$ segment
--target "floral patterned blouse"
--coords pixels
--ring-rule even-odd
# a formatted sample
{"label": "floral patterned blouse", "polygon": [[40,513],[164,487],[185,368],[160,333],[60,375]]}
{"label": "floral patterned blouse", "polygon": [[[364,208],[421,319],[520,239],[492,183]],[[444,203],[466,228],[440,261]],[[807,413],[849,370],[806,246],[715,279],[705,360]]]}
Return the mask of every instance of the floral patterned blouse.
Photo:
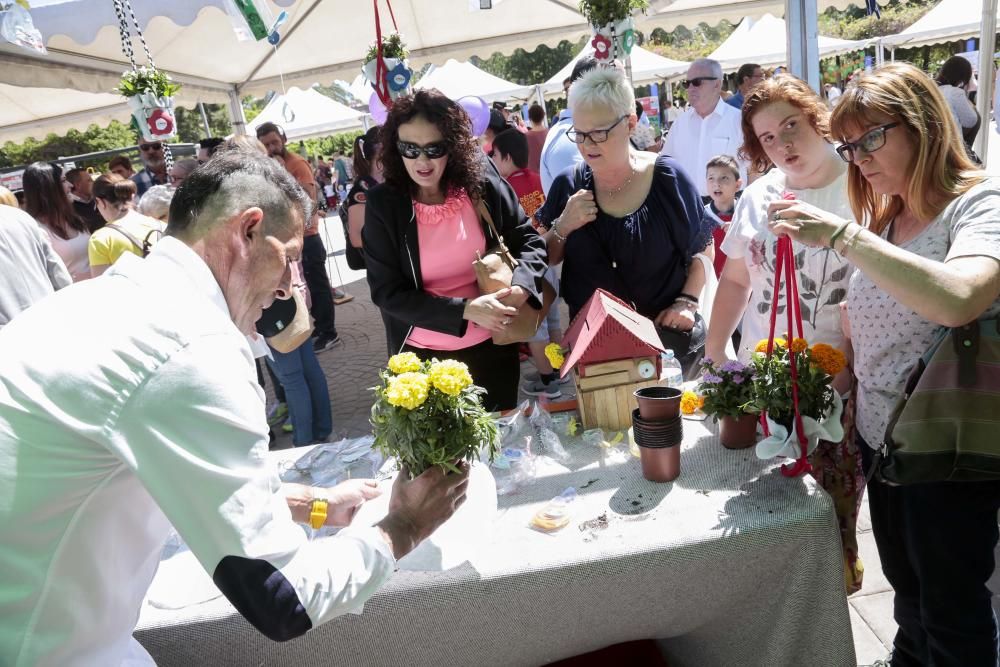
{"label": "floral patterned blouse", "polygon": [[[846,219],[853,219],[847,195],[846,175],[842,175],[828,186],[816,189],[792,189],[787,187],[785,174],[776,168],[750,185],[739,198],[730,229],[721,246],[729,261],[745,261],[749,272],[752,291],[743,320],[741,349],[737,352],[740,360],[747,361],[758,341],[768,336],[773,295],[777,238],[767,229],[767,207],[772,202],[781,199],[786,191],[794,193],[796,198]],[[822,342],[842,349],[844,342],[839,304],[845,300],[852,271],[851,265],[831,249],[811,248],[795,243],[793,247],[804,334],[809,343]],[[784,285],[780,293],[776,335],[783,335],[787,328]]]}

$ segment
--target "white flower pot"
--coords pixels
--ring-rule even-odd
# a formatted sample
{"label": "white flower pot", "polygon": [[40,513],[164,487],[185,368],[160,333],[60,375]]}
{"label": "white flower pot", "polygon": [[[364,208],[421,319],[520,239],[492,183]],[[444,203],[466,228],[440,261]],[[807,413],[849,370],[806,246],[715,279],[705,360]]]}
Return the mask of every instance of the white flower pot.
{"label": "white flower pot", "polygon": [[[365,63],[362,67],[362,71],[367,81],[371,84],[374,90],[376,78],[376,72],[377,58]],[[409,69],[408,63],[404,60],[396,58],[384,58],[387,72],[391,72],[395,67],[401,63]],[[391,99],[395,100],[401,96],[409,93],[411,88],[408,85],[405,89],[397,91],[390,88],[389,92]]]}
{"label": "white flower pot", "polygon": [[[828,414],[819,421],[806,417],[801,418],[807,439],[807,453],[811,454],[815,449],[820,439],[832,442],[839,442],[845,437],[841,420],[844,405],[839,395],[835,393],[833,406]],[[760,441],[756,446],[756,453],[759,459],[767,459],[780,456],[796,459],[801,455],[801,450],[795,430],[794,422],[790,432],[785,426],[767,418],[770,436]]]}
{"label": "white flower pot", "polygon": [[157,97],[150,93],[145,93],[127,98],[127,102],[137,123],[144,141],[161,141],[175,137],[177,132],[173,101],[172,97]]}
{"label": "white flower pot", "polygon": [[[476,461],[471,468],[466,500],[450,519],[406,556],[398,561],[398,567],[405,570],[442,571],[456,567],[468,561],[478,548],[489,536],[497,510],[497,498],[496,483],[488,465]],[[390,479],[382,481],[379,485],[383,495],[362,505],[352,521],[352,525],[363,526],[373,525],[386,516],[395,475]]]}

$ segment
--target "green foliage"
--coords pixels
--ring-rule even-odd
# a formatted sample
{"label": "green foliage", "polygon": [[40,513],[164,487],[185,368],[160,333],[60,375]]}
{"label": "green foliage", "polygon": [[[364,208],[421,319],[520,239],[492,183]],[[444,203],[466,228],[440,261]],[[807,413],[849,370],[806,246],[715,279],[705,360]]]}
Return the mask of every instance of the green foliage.
{"label": "green foliage", "polygon": [[[384,58],[394,58],[402,60],[407,58],[408,52],[400,34],[396,33],[391,33],[382,37],[382,53]],[[376,59],[378,52],[378,47],[377,42],[370,45],[364,59],[366,63]]]}
{"label": "green foliage", "polygon": [[[36,161],[48,161],[63,157],[118,148],[135,145],[138,136],[132,126],[114,121],[105,129],[92,124],[86,131],[71,130],[62,136],[50,134],[41,140],[30,138],[19,144],[7,141],[0,149],[0,168],[29,164]],[[78,166],[93,166],[103,168],[108,158],[102,158],[103,161],[85,162]]]}
{"label": "green foliage", "polygon": [[141,67],[136,70],[129,70],[123,73],[119,85],[115,90],[120,94],[126,97],[131,97],[146,93],[151,93],[158,97],[168,97],[173,95],[181,88],[180,84],[174,83],[167,73],[147,67]]}
{"label": "green foliage", "polygon": [[500,78],[523,85],[528,85],[548,80],[570,61],[589,38],[585,36],[575,43],[563,40],[554,48],[542,45],[530,52],[517,48],[509,57],[495,52],[488,60],[474,57],[470,60],[474,65]]}
{"label": "green foliage", "polygon": [[[380,372],[380,384],[373,389],[376,399],[370,414],[376,449],[385,455],[397,457],[413,478],[435,465],[458,473],[456,463],[462,460],[472,462],[479,458],[481,451],[485,450],[491,462],[499,451],[499,440],[497,426],[491,415],[482,407],[481,398],[486,391],[472,383],[464,364],[459,364],[465,373],[465,387],[456,383],[454,395],[441,390],[433,379],[440,370],[436,360],[420,362],[411,352],[392,359],[410,357],[413,361],[411,366],[397,367],[399,374],[387,369]],[[419,396],[407,390],[415,385],[397,390],[393,383],[406,384],[408,380],[424,387]]]}
{"label": "green foliage", "polygon": [[762,352],[755,352],[750,359],[754,369],[754,412],[766,412],[773,421],[789,425],[794,415],[790,355],[795,355],[798,384],[799,411],[802,416],[820,420],[828,414],[834,403],[834,391],[831,385],[833,378],[823,370],[819,364],[813,362],[812,351],[808,348],[798,352],[790,352],[786,346],[776,344],[771,357]]}
{"label": "green foliage", "polygon": [[682,61],[688,61],[707,56],[726,40],[735,29],[736,25],[724,20],[715,25],[711,25],[703,22],[690,29],[684,26],[680,26],[670,33],[660,28],[654,29],[644,47],[662,56]]}
{"label": "green foliage", "polygon": [[725,416],[736,417],[748,413],[755,414],[760,413],[754,402],[753,366],[743,364],[737,361],[727,361],[717,366],[707,359],[703,364],[704,373],[698,392],[704,399],[703,411],[718,418]]}
{"label": "green foliage", "polygon": [[937,0],[910,0],[904,4],[895,0],[881,10],[881,18],[871,15],[866,15],[863,9],[853,5],[841,12],[832,7],[818,17],[819,34],[850,40],[859,40],[895,34],[910,26],[937,4]]}
{"label": "green foliage", "polygon": [[579,10],[591,25],[599,28],[607,24],[619,21],[631,15],[633,11],[640,10],[645,11],[649,5],[648,0],[580,0],[579,5]]}
{"label": "green foliage", "polygon": [[323,156],[328,157],[338,152],[347,155],[351,155],[353,151],[354,140],[363,133],[360,129],[355,131],[344,132],[325,137],[302,140],[288,145],[288,151],[300,152],[300,148],[304,147],[307,154],[311,156]]}
{"label": "green foliage", "polygon": [[[197,106],[191,109],[175,107],[175,116],[177,128],[178,141],[184,143],[195,143],[207,136],[200,111]],[[206,114],[208,118],[211,136],[224,137],[232,132],[230,114],[226,105],[216,104],[204,104]]]}

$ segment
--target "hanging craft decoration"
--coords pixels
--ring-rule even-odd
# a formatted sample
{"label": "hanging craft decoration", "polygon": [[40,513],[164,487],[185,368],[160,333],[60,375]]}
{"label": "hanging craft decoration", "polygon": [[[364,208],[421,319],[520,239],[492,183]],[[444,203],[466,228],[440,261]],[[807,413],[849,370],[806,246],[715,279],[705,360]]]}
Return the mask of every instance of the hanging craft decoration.
{"label": "hanging craft decoration", "polygon": [[582,0],[579,4],[579,9],[591,25],[594,37],[591,42],[594,49],[594,58],[600,61],[609,63],[617,59],[628,57],[636,43],[635,23],[631,13],[636,10],[645,11],[648,7],[648,0]]}
{"label": "hanging craft decoration", "polygon": [[[136,124],[144,141],[164,141],[176,136],[173,95],[179,90],[180,85],[172,81],[169,75],[157,69],[132,8],[130,0],[113,0],[118,19],[122,48],[131,65],[131,70],[124,71],[116,91],[126,97]],[[136,64],[129,24],[126,18],[126,9],[146,56],[147,65],[141,67]],[[172,165],[172,157],[168,145],[164,151],[168,167]]]}
{"label": "hanging craft decoration", "polygon": [[32,19],[29,13],[30,6],[27,0],[0,0],[0,38],[19,47],[45,55],[47,52],[42,35],[38,29],[34,27]]}
{"label": "hanging craft decoration", "polygon": [[383,36],[378,5],[378,0],[373,0],[376,36],[376,41],[369,48],[364,60],[362,71],[367,81],[371,83],[381,108],[377,105],[369,104],[369,111],[374,116],[383,114],[391,106],[393,101],[410,92],[410,82],[414,73],[406,61],[407,51],[398,29],[390,1],[386,0],[386,5],[389,10],[394,32]]}

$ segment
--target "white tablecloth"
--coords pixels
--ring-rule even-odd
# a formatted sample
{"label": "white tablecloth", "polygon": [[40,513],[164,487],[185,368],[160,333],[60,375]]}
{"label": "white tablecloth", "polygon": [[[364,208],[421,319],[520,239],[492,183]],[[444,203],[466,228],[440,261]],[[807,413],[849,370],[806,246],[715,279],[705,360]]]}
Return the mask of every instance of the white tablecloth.
{"label": "white tablecloth", "polygon": [[[686,420],[681,475],[674,483],[658,484],[643,480],[638,460],[573,440],[567,447],[573,459],[566,467],[554,464],[540,467],[538,479],[515,494],[501,498],[491,537],[466,565],[444,573],[401,571],[366,605],[363,615],[346,615],[282,645],[260,636],[223,598],[172,612],[144,605],[135,635],[162,667],[208,665],[538,665],[632,639],[660,638],[671,666],[805,665],[855,666],[855,658],[844,586],[840,542],[831,500],[810,477],[785,479],[775,463],[758,461],[751,450],[729,451],[718,445],[715,426]],[[579,492],[572,523],[559,533],[547,535],[525,527],[536,510],[571,485]],[[581,529],[580,525],[605,514],[607,526],[598,520]]]}

